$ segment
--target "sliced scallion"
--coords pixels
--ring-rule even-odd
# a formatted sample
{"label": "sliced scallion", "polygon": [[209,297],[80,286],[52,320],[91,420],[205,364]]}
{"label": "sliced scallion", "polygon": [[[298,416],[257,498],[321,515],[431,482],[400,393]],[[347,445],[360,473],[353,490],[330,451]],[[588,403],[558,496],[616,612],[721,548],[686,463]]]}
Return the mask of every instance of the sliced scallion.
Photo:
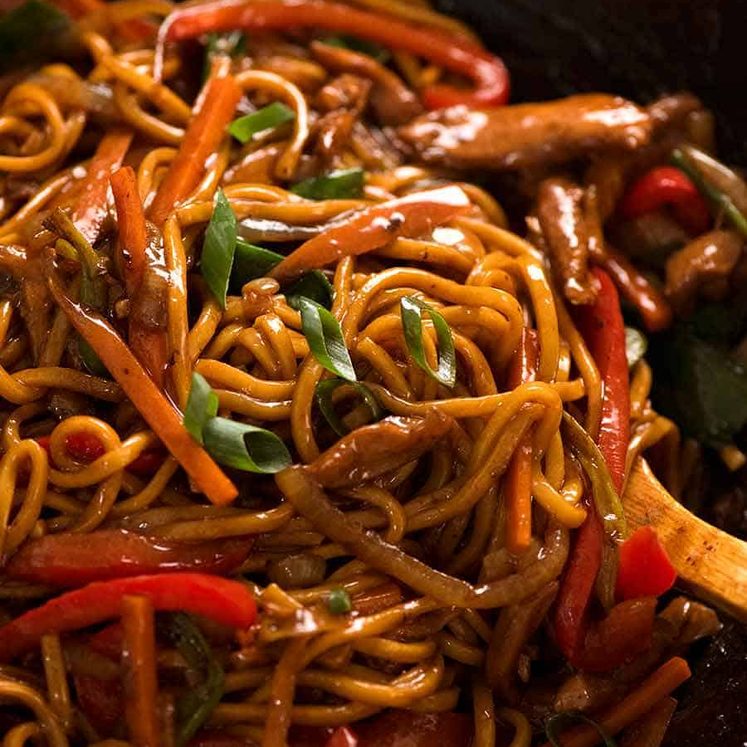
{"label": "sliced scallion", "polygon": [[327,309],[331,308],[334,290],[332,285],[322,271],[318,270],[313,270],[300,278],[291,285],[284,291],[288,302],[294,309],[299,310],[300,298],[307,298]]}
{"label": "sliced scallion", "polygon": [[245,115],[233,121],[228,128],[231,135],[242,143],[247,143],[255,136],[266,131],[273,130],[295,119],[295,112],[284,104],[279,102],[275,102],[253,113]]}
{"label": "sliced scallion", "polygon": [[193,371],[190,391],[183,418],[184,426],[197,442],[203,444],[203,430],[208,421],[216,416],[218,409],[218,397],[203,376]]}
{"label": "sliced scallion", "polygon": [[275,474],[291,464],[291,458],[287,448],[281,439],[274,433],[265,429],[219,417],[214,417],[207,422],[202,430],[205,448],[219,463],[245,471],[266,474]]}
{"label": "sliced scallion", "polygon": [[364,170],[358,166],[353,168],[334,171],[327,174],[306,179],[290,187],[292,192],[304,198],[315,200],[340,199],[350,199],[362,196],[364,183]]}
{"label": "sliced scallion", "polygon": [[[411,356],[418,366],[438,382],[448,387],[453,387],[456,382],[456,358],[453,338],[450,328],[441,314],[427,303],[414,296],[407,296],[400,299],[400,313],[405,341]],[[428,314],[435,329],[439,348],[438,355],[438,367],[435,371],[429,364],[426,357],[423,339],[423,324],[422,315],[424,311]]]}
{"label": "sliced scallion", "polygon": [[339,588],[330,590],[327,600],[327,605],[330,612],[336,615],[348,614],[352,609],[352,602],[350,596],[347,591],[341,588]]}
{"label": "sliced scallion", "polygon": [[226,295],[233,265],[237,239],[236,234],[236,217],[229,203],[222,190],[218,190],[212,215],[206,231],[201,260],[201,273],[206,283],[222,308],[226,307]]}
{"label": "sliced scallion", "polygon": [[648,344],[647,338],[637,329],[630,327],[625,327],[626,352],[626,356],[629,368],[633,368],[645,355],[647,350]]}
{"label": "sliced scallion", "polygon": [[369,409],[371,423],[382,418],[383,412],[371,390],[364,383],[352,382],[337,378],[322,380],[316,385],[315,396],[320,411],[330,426],[338,436],[343,436],[351,431],[337,414],[333,397],[336,390],[343,386],[351,388],[362,402]]}
{"label": "sliced scallion", "polygon": [[608,736],[601,726],[595,721],[582,713],[575,711],[566,711],[554,715],[547,720],[545,724],[545,731],[548,741],[555,747],[562,747],[562,731],[568,727],[578,723],[586,724],[593,727],[597,731],[604,743],[605,747],[617,747],[617,743],[612,737]]}
{"label": "sliced scallion", "polygon": [[302,319],[302,329],[314,357],[324,368],[341,378],[351,381],[356,381],[356,374],[349,353],[345,344],[340,324],[334,316],[324,307],[312,300],[305,297],[298,297],[298,306]]}

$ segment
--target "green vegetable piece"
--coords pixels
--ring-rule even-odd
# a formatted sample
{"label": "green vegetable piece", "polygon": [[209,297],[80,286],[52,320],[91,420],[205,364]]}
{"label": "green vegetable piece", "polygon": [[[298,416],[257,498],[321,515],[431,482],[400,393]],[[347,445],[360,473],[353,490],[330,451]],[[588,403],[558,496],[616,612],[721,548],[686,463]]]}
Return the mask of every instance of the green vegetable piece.
{"label": "green vegetable piece", "polygon": [[330,590],[327,600],[327,605],[330,612],[336,615],[348,614],[352,609],[352,602],[348,592],[340,588]]}
{"label": "green vegetable piece", "polygon": [[[400,299],[400,313],[405,341],[411,356],[418,366],[430,376],[449,388],[453,387],[456,382],[456,357],[452,333],[447,323],[441,314],[428,304],[415,296],[408,296]],[[422,315],[423,310],[428,314],[435,329],[439,348],[438,359],[438,368],[433,371],[426,358],[423,339]]]}
{"label": "green vegetable piece", "polygon": [[358,166],[353,168],[334,171],[327,174],[306,179],[290,187],[292,192],[302,197],[315,200],[359,198],[363,194],[364,178],[364,170]]}
{"label": "green vegetable piece", "polygon": [[265,474],[275,474],[291,464],[291,458],[287,448],[281,439],[274,433],[265,429],[219,417],[215,417],[207,421],[203,428],[204,446],[214,459],[222,464],[244,471]]}
{"label": "green vegetable piece", "polygon": [[562,731],[568,727],[580,723],[590,725],[598,732],[604,743],[605,747],[617,747],[616,741],[611,737],[607,735],[603,729],[597,722],[580,712],[574,711],[566,711],[554,715],[547,720],[545,724],[545,729],[546,737],[554,747],[562,747],[563,743],[561,741]]}
{"label": "green vegetable piece", "polygon": [[247,143],[256,135],[275,129],[295,119],[295,112],[284,104],[279,102],[275,102],[253,113],[238,118],[231,123],[228,129],[232,136],[242,143]]}
{"label": "green vegetable piece", "polygon": [[208,78],[213,58],[217,55],[225,55],[235,58],[239,57],[245,54],[246,48],[246,35],[242,32],[237,30],[225,33],[218,33],[214,32],[207,35],[205,50],[205,57],[203,65],[203,82]]}
{"label": "green vegetable piece", "polygon": [[53,5],[43,0],[29,0],[0,17],[0,73],[5,73],[29,63],[39,64],[45,60],[67,58],[77,47],[73,26],[68,16]]}
{"label": "green vegetable piece", "polygon": [[206,283],[222,308],[226,307],[226,297],[233,264],[237,240],[236,235],[236,217],[229,203],[222,190],[218,190],[212,215],[206,231],[201,260],[201,273]]}
{"label": "green vegetable piece", "polygon": [[199,629],[186,613],[174,613],[167,618],[165,622],[159,621],[159,633],[163,634],[181,654],[191,671],[200,678],[197,684],[191,682],[184,695],[180,696],[176,703],[176,720],[177,728],[176,741],[177,747],[184,747],[208,719],[220,701],[224,690],[224,671],[208,645]]}
{"label": "green vegetable piece", "polygon": [[390,57],[389,51],[383,47],[373,42],[349,35],[336,35],[323,38],[320,41],[326,45],[346,49],[368,55],[372,57],[380,63],[386,63]]}
{"label": "green vegetable piece", "polygon": [[216,416],[219,404],[217,396],[203,376],[193,371],[190,391],[183,418],[184,426],[198,443],[203,444],[203,430],[208,421]]}
{"label": "green vegetable piece", "polygon": [[320,411],[330,426],[338,436],[343,436],[351,431],[337,414],[333,400],[334,392],[342,386],[352,388],[358,397],[369,410],[372,422],[379,420],[383,416],[383,412],[371,390],[365,384],[347,381],[342,379],[335,378],[333,379],[326,379],[318,383],[315,392],[315,397]]}
{"label": "green vegetable piece", "polygon": [[633,367],[645,356],[648,346],[647,338],[637,329],[630,327],[625,327],[626,352],[626,356],[629,368]]}
{"label": "green vegetable piece", "polygon": [[334,292],[333,286],[322,271],[318,270],[313,270],[300,278],[285,290],[286,298],[290,306],[300,311],[299,299],[303,297],[307,298],[317,303],[327,309],[331,308]]}
{"label": "green vegetable piece", "polygon": [[302,319],[302,329],[314,357],[324,368],[341,378],[351,381],[356,381],[356,374],[349,353],[345,344],[340,324],[330,312],[319,304],[305,297],[298,297],[298,306]]}

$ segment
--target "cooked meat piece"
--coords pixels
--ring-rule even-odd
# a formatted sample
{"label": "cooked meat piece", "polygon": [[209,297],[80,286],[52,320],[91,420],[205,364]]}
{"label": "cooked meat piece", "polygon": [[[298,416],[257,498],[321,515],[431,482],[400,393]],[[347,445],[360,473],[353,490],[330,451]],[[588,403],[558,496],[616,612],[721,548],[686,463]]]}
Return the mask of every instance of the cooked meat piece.
{"label": "cooked meat piece", "polygon": [[649,142],[652,131],[651,117],[640,107],[622,98],[603,94],[585,94],[548,102],[516,105],[482,111],[472,110],[462,106],[431,112],[400,128],[399,135],[426,161],[461,168],[481,168],[501,170],[511,170],[549,163],[559,163],[588,154],[590,150],[633,150]]}
{"label": "cooked meat piece", "polygon": [[538,190],[537,205],[537,217],[550,254],[551,264],[561,283],[565,297],[573,304],[590,304],[594,299],[596,294],[593,280],[589,272],[588,262],[589,254],[589,234],[583,210],[584,191],[570,180],[555,178],[543,181]]}
{"label": "cooked meat piece", "polygon": [[343,73],[325,85],[319,92],[317,96],[317,105],[321,111],[329,112],[340,109],[354,110],[357,114],[365,108],[372,85],[370,81],[357,75]]}
{"label": "cooked meat piece", "polygon": [[318,127],[315,152],[320,158],[321,162],[330,166],[334,166],[338,156],[342,153],[349,142],[356,119],[356,115],[351,111],[340,109],[327,113],[318,123]]}
{"label": "cooked meat piece", "polygon": [[688,116],[692,113],[704,109],[701,101],[693,94],[684,92],[661,97],[647,106],[646,110],[650,116],[657,135],[661,130],[684,124]]}
{"label": "cooked meat piece", "polygon": [[327,68],[337,73],[348,72],[370,80],[374,83],[370,98],[372,107],[380,123],[386,125],[399,125],[408,122],[422,112],[422,107],[416,94],[408,88],[398,76],[368,55],[346,49],[335,47],[315,41],[312,45],[312,54]]}
{"label": "cooked meat piece", "polygon": [[728,290],[728,280],[742,255],[743,241],[740,235],[733,231],[725,230],[717,230],[700,236],[670,256],[666,264],[666,280],[665,293],[677,311],[685,315],[691,311],[697,296],[701,292],[710,299],[717,300],[723,297]]}
{"label": "cooked meat piece", "polygon": [[360,485],[420,457],[434,446],[452,428],[452,420],[433,409],[425,417],[389,417],[375,424],[359,428],[344,437],[319,457],[310,465],[309,469],[314,478],[324,487],[339,488]]}

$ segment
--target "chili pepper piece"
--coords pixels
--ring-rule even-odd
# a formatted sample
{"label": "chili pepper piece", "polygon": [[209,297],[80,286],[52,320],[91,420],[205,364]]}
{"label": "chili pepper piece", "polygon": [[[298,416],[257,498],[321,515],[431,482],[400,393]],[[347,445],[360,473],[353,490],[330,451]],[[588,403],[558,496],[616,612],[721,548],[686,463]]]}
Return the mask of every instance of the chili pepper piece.
{"label": "chili pepper piece", "polygon": [[655,529],[649,525],[638,528],[620,547],[616,594],[618,598],[625,600],[646,596],[658,596],[669,590],[675,582],[677,574],[657,536]]}

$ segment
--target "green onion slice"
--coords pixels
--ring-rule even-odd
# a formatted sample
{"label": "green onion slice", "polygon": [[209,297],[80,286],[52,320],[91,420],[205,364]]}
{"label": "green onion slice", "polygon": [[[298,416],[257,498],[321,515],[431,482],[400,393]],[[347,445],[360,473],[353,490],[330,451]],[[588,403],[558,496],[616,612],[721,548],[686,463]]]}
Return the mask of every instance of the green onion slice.
{"label": "green onion slice", "polygon": [[336,615],[348,614],[352,609],[352,602],[350,596],[347,591],[341,588],[339,588],[330,590],[327,600],[327,605],[330,612]]}
{"label": "green onion slice", "polygon": [[238,118],[231,123],[228,129],[232,136],[242,143],[247,143],[255,136],[266,131],[273,130],[295,119],[295,112],[283,103],[275,102],[253,113]]}
{"label": "green onion slice", "polygon": [[[443,385],[452,388],[456,382],[456,358],[453,338],[450,328],[441,314],[427,303],[414,296],[407,296],[400,299],[400,311],[403,330],[405,339],[410,355],[420,368]],[[439,348],[438,357],[438,368],[434,371],[427,361],[424,348],[423,337],[422,314],[425,310],[428,314],[435,328]]]}
{"label": "green onion slice", "polygon": [[605,747],[617,747],[617,743],[612,737],[608,736],[601,726],[595,721],[582,713],[575,711],[566,711],[554,715],[547,720],[545,724],[545,730],[546,736],[550,743],[555,747],[563,747],[562,736],[561,732],[568,727],[578,723],[587,724],[593,727],[597,731],[604,743]]}
{"label": "green onion slice", "polygon": [[336,390],[343,386],[351,388],[369,410],[372,422],[379,420],[383,415],[383,411],[372,392],[365,384],[336,378],[332,379],[326,379],[318,383],[315,392],[316,400],[320,411],[336,434],[341,437],[345,435],[351,431],[336,413],[333,397]]}
{"label": "green onion slice", "polygon": [[737,207],[728,195],[715,187],[703,176],[697,167],[683,151],[678,148],[672,152],[671,160],[673,164],[688,176],[702,195],[718,210],[722,212],[735,229],[745,237],[747,237],[747,219]]}
{"label": "green onion slice", "polygon": [[297,280],[285,290],[286,298],[290,306],[300,311],[300,298],[310,299],[326,309],[331,309],[334,292],[333,286],[321,270],[313,270]]}
{"label": "green onion slice", "polygon": [[625,327],[626,355],[629,368],[634,366],[644,357],[647,350],[648,344],[647,338],[637,329],[630,327]]}
{"label": "green onion slice", "polygon": [[381,63],[387,62],[390,56],[389,51],[383,47],[375,43],[353,36],[345,34],[326,37],[320,40],[324,44],[339,48],[347,49],[369,55]]}
{"label": "green onion slice", "polygon": [[359,167],[334,171],[327,174],[306,179],[290,187],[292,192],[304,198],[316,200],[357,198],[363,195],[364,177],[364,170]]}
{"label": "green onion slice", "polygon": [[222,190],[218,190],[212,215],[206,231],[201,260],[201,273],[206,283],[223,309],[226,305],[226,297],[233,264],[237,240],[236,235],[236,217],[229,203]]}
{"label": "green onion slice", "polygon": [[219,417],[215,417],[207,421],[203,429],[204,448],[221,464],[245,471],[266,474],[275,474],[291,464],[291,458],[287,448],[281,439],[274,433],[265,429]]}
{"label": "green onion slice", "polygon": [[203,444],[203,430],[208,421],[216,416],[218,409],[218,397],[203,376],[196,372],[192,372],[191,386],[188,399],[183,418],[184,426],[198,443]]}
{"label": "green onion slice", "polygon": [[159,624],[159,633],[163,634],[181,654],[191,671],[201,678],[196,684],[191,682],[184,695],[180,696],[176,703],[176,722],[177,726],[176,743],[178,747],[186,745],[208,719],[223,695],[224,687],[224,671],[208,645],[199,629],[186,613],[174,613],[164,622]]}
{"label": "green onion slice", "polygon": [[298,306],[302,319],[302,329],[314,357],[324,368],[341,378],[351,381],[356,381],[356,374],[349,353],[345,344],[340,324],[334,316],[325,308],[311,299],[304,297],[298,297]]}

